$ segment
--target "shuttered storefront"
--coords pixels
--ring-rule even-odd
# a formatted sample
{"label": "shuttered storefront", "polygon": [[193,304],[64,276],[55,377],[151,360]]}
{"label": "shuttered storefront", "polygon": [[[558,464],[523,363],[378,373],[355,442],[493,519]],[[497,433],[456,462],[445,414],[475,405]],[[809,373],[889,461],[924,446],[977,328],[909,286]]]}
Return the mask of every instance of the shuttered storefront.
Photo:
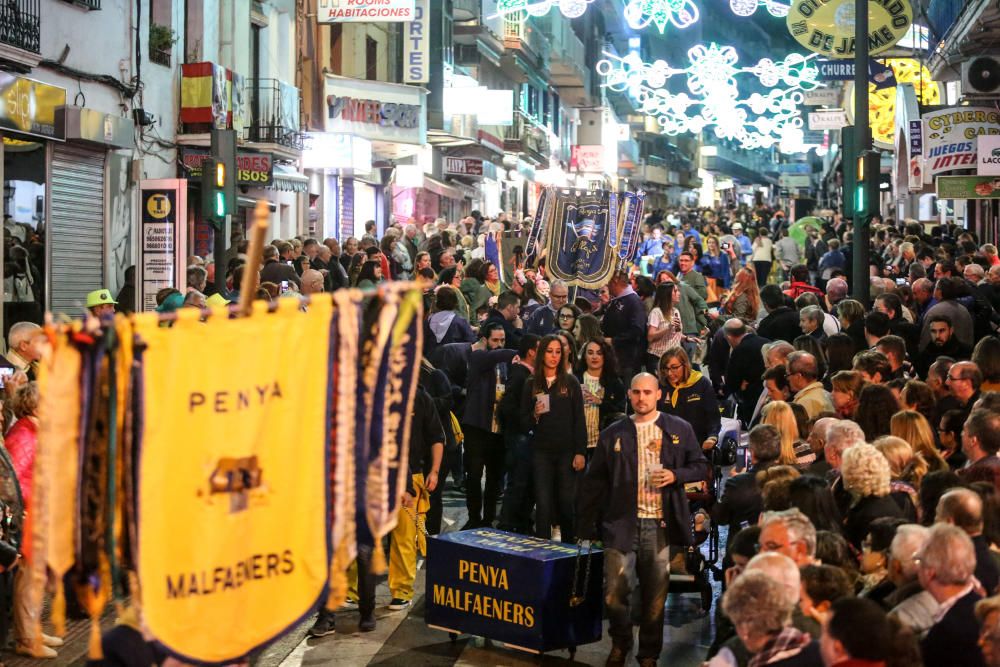
{"label": "shuttered storefront", "polygon": [[55,144],[52,157],[50,194],[51,200],[47,239],[50,246],[50,281],[48,310],[80,316],[87,292],[104,287],[105,248],[104,231],[104,182],[106,149],[70,144]]}

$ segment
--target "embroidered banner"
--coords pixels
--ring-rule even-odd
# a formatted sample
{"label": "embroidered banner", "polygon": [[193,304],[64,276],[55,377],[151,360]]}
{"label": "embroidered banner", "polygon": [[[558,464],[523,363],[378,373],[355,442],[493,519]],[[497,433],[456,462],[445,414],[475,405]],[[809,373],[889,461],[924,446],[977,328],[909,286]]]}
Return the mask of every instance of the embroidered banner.
{"label": "embroidered banner", "polygon": [[135,317],[137,344],[147,346],[142,355],[143,399],[138,485],[138,562],[145,622],[165,649],[188,662],[222,663],[238,660],[308,616],[325,589],[329,570],[327,497],[330,487],[327,443],[332,402],[329,377],[332,301],[319,296],[304,313],[296,300],[281,300],[276,313],[266,313],[267,305],[258,301],[250,318],[230,319],[214,315],[203,323],[197,310],[181,310],[172,328],[162,328],[153,313]]}

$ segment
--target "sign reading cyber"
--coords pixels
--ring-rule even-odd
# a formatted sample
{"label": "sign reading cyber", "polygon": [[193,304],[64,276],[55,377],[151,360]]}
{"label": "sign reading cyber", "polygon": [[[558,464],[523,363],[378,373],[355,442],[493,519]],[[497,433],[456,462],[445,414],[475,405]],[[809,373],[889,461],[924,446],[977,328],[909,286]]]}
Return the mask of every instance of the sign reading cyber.
{"label": "sign reading cyber", "polygon": [[[811,51],[830,58],[853,58],[855,50],[855,0],[794,0],[787,16],[787,26],[793,37],[803,46]],[[867,3],[869,8],[869,53],[874,56],[891,48],[908,32],[912,24],[912,8],[909,0],[871,0]]]}
{"label": "sign reading cyber", "polygon": [[1000,111],[994,108],[961,106],[942,109],[923,114],[923,153],[925,161],[924,183],[931,184],[935,175],[955,170],[975,168],[977,163],[977,141],[980,136],[1000,135]]}
{"label": "sign reading cyber", "polygon": [[542,652],[599,641],[601,635],[603,555],[599,550],[579,557],[591,562],[577,562],[578,550],[568,545],[492,529],[484,528],[440,535],[428,540],[426,622],[431,626],[457,632],[466,632],[508,643],[516,647]]}

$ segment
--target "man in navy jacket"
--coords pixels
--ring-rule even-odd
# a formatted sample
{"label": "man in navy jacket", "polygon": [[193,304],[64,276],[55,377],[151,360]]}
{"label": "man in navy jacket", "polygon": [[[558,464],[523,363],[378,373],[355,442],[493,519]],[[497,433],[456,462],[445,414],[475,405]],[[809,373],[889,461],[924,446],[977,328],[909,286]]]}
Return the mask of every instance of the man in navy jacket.
{"label": "man in navy jacket", "polygon": [[633,373],[641,368],[646,350],[646,338],[647,314],[640,298],[630,286],[627,273],[619,272],[612,277],[608,286],[612,299],[608,304],[601,324],[604,335],[615,351],[623,381],[627,384],[632,378]]}
{"label": "man in navy jacket", "polygon": [[603,431],[578,493],[578,536],[582,539],[602,539],[605,549],[605,596],[613,646],[607,665],[623,665],[634,641],[629,604],[632,570],[639,582],[642,604],[637,657],[642,667],[655,666],[662,649],[664,608],[669,576],[669,544],[690,545],[693,541],[688,503],[683,484],[707,479],[707,464],[691,426],[681,419],[658,412],[656,408],[661,394],[657,380],[652,374],[640,373],[632,381],[629,393],[634,415],[618,421]]}

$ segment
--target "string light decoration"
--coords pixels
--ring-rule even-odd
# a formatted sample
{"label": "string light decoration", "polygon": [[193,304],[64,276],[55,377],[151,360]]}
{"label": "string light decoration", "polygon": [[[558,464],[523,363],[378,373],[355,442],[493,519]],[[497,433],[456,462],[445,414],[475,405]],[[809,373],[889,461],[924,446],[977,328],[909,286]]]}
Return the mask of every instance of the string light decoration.
{"label": "string light decoration", "polygon": [[749,17],[754,15],[759,7],[764,7],[772,16],[782,18],[787,16],[790,10],[790,5],[774,0],[729,0],[730,9],[738,16],[743,17]]}
{"label": "string light decoration", "polygon": [[[694,46],[687,54],[689,65],[681,70],[662,60],[647,63],[635,52],[623,57],[606,52],[595,68],[604,79],[603,86],[613,91],[627,93],[635,99],[641,111],[655,118],[663,134],[700,133],[710,126],[719,138],[737,140],[746,148],[766,148],[776,144],[801,145],[803,123],[800,107],[804,100],[803,92],[819,87],[818,69],[809,62],[813,57],[794,53],[779,61],[764,58],[751,66],[741,68],[736,50],[730,46],[713,44]],[[741,96],[739,79],[755,78],[758,86],[769,90]],[[669,80],[684,76],[688,92],[673,93],[666,89]]]}
{"label": "string light decoration", "polygon": [[624,12],[624,16],[630,27],[636,30],[643,30],[651,24],[655,25],[661,34],[665,31],[666,27],[671,24],[678,29],[685,29],[697,22],[699,18],[699,12],[697,6],[690,0],[629,0]]}
{"label": "string light decoration", "polygon": [[571,19],[578,18],[584,14],[589,6],[595,0],[498,0],[497,7],[497,15],[504,16],[523,12],[530,16],[539,17],[547,15],[553,8],[558,7],[563,15]]}

